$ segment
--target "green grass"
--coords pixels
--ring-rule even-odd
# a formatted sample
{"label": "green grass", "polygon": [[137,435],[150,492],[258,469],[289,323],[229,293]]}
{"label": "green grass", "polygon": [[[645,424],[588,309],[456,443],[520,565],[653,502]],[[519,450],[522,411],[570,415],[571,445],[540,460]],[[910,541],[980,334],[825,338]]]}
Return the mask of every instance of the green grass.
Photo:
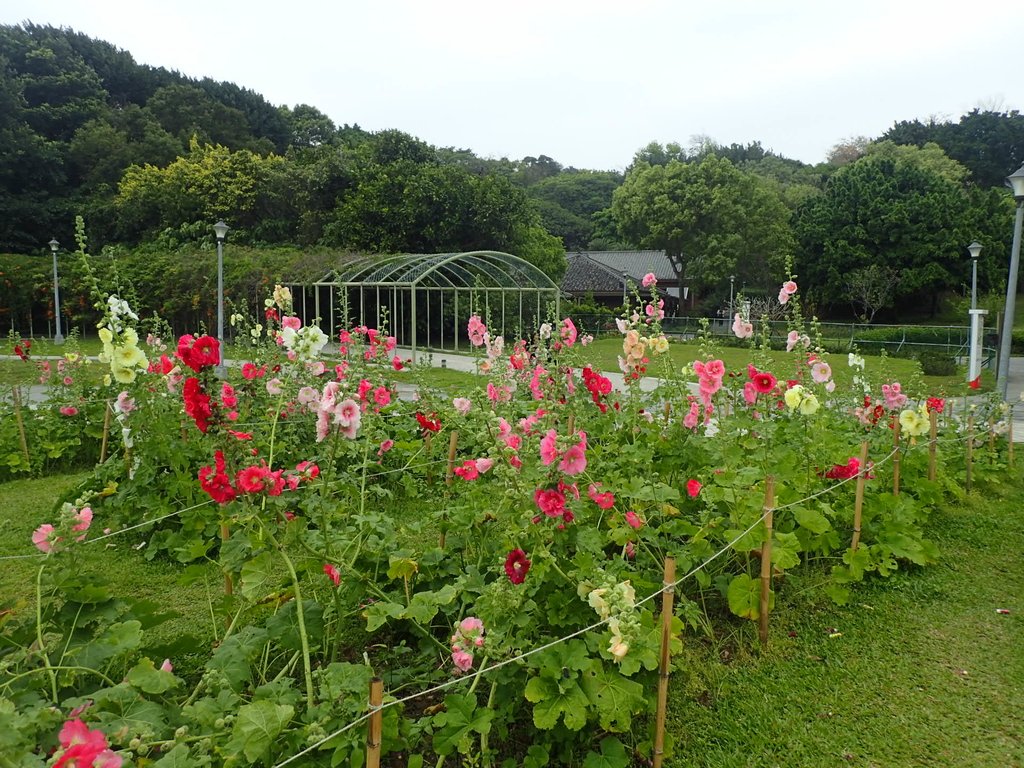
{"label": "green grass", "polygon": [[[668,718],[679,745],[668,765],[725,768],[744,766],[918,766],[931,768],[1024,766],[1024,655],[1019,644],[1024,628],[1024,559],[1024,493],[1019,470],[1011,488],[946,506],[931,522],[932,534],[943,552],[940,564],[860,586],[847,607],[834,606],[816,586],[813,570],[786,582],[771,621],[771,641],[765,654],[737,649],[757,646],[751,624],[737,630],[743,641],[727,636],[705,644],[691,640],[674,685]],[[996,613],[997,607],[1010,610],[1009,616]]]}

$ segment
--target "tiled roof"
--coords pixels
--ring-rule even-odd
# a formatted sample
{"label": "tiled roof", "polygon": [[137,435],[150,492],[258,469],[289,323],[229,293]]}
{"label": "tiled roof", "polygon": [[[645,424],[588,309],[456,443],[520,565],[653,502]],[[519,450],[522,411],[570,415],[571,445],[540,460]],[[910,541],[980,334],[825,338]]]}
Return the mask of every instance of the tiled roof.
{"label": "tiled roof", "polygon": [[612,293],[622,291],[624,272],[633,283],[639,284],[645,274],[653,272],[663,286],[676,286],[677,277],[664,251],[580,251],[567,253],[568,268],[562,281],[562,290],[573,294],[588,291],[596,293]]}

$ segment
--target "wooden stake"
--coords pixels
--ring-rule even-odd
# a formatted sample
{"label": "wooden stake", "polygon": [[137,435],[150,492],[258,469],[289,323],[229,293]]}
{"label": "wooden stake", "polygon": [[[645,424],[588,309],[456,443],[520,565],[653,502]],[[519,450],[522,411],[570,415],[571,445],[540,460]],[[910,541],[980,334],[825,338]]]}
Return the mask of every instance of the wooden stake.
{"label": "wooden stake", "polygon": [[[229,596],[233,594],[233,579],[229,570],[225,569],[224,578],[224,586],[225,594]],[[220,535],[222,543],[222,547],[228,541],[230,534],[228,525],[226,522],[222,522],[220,526]]]}
{"label": "wooden stake", "polygon": [[901,455],[900,450],[901,424],[897,418],[894,423],[893,432],[894,444],[893,469],[893,495],[898,497],[900,489],[900,467]]}
{"label": "wooden stake", "polygon": [[12,391],[15,419],[17,425],[22,452],[27,469],[31,469],[31,458],[29,452],[24,424],[21,409],[20,387],[13,387]]}
{"label": "wooden stake", "polygon": [[664,422],[667,424],[669,420],[671,411],[671,402],[667,400],[664,404],[663,412],[664,416]]}
{"label": "wooden stake", "polygon": [[574,434],[575,430],[575,414],[570,413],[567,420],[567,433],[570,437]]}
{"label": "wooden stake", "polygon": [[930,421],[929,463],[928,472],[928,481],[935,481],[936,477],[936,457],[938,413],[934,410],[929,413]]}
{"label": "wooden stake", "polygon": [[458,441],[458,431],[456,430],[451,432],[450,436],[447,467],[446,476],[446,485],[452,485],[454,474],[454,464]]}
{"label": "wooden stake", "polygon": [[855,552],[858,548],[861,534],[861,526],[864,495],[864,486],[866,481],[868,448],[868,442],[864,440],[861,444],[860,462],[859,471],[856,483],[853,536],[851,545],[851,549]]}
{"label": "wooden stake", "polygon": [[764,518],[765,532],[761,552],[761,562],[760,573],[761,587],[759,607],[759,636],[762,646],[766,646],[768,641],[769,601],[771,587],[772,565],[771,560],[773,525],[774,491],[774,476],[767,476],[765,480],[765,487]]}
{"label": "wooden stake", "polygon": [[670,660],[671,631],[675,585],[675,558],[666,556],[664,567],[661,620],[662,618],[661,648],[657,702],[656,725],[654,743],[653,768],[661,768],[663,759],[665,727]]}
{"label": "wooden stake", "polygon": [[106,454],[109,436],[110,422],[112,410],[109,399],[105,405],[105,409],[102,435],[99,459],[98,463],[103,464],[106,458]]}
{"label": "wooden stake", "polygon": [[972,492],[973,458],[974,424],[974,416],[969,414],[967,422],[967,438],[966,461],[966,477],[965,488],[968,493]]}
{"label": "wooden stake", "polygon": [[379,768],[381,755],[382,733],[382,713],[381,709],[383,690],[382,681],[380,677],[375,677],[370,680],[369,699],[369,704],[371,711],[366,744],[367,748],[366,768]]}

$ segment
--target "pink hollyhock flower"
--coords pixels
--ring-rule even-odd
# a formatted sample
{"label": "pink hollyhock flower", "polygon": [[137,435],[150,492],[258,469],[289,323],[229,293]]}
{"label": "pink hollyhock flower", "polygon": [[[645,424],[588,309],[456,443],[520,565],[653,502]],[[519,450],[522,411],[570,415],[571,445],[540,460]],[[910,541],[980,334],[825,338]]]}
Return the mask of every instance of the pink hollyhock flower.
{"label": "pink hollyhock flower", "polygon": [[41,551],[48,554],[53,551],[55,546],[61,539],[55,536],[55,530],[52,524],[47,523],[42,525],[33,532],[31,539],[34,545]]}
{"label": "pink hollyhock flower", "polygon": [[901,392],[901,385],[897,382],[890,384],[883,384],[881,387],[885,402],[885,407],[889,410],[896,410],[901,408],[907,403],[907,396]]}
{"label": "pink hollyhock flower", "polygon": [[382,456],[389,451],[394,447],[394,440],[390,439],[386,439],[382,441],[377,452],[377,456]]}
{"label": "pink hollyhock flower", "polygon": [[695,498],[701,493],[702,485],[697,479],[689,479],[686,484],[686,489],[688,494],[691,498]]}
{"label": "pink hollyhock flower", "polygon": [[401,360],[400,356],[396,355],[391,360],[392,367],[396,371],[401,371],[404,367],[403,361]]}
{"label": "pink hollyhock flower", "polygon": [[59,412],[63,415],[67,417],[71,417],[77,415],[78,411],[77,407],[69,406],[64,406],[59,409]]}
{"label": "pink hollyhock flower", "polygon": [[[800,333],[795,330],[791,330],[787,336],[786,351],[791,352],[800,341]],[[780,295],[780,301],[781,299],[781,293]]]}
{"label": "pink hollyhock flower", "polygon": [[689,429],[693,429],[697,427],[699,416],[699,405],[695,402],[691,402],[689,411],[683,420],[683,426]]}
{"label": "pink hollyhock flower", "polygon": [[790,296],[785,290],[780,290],[778,296],[778,300],[781,305],[784,305],[788,303]]}
{"label": "pink hollyhock flower", "polygon": [[453,398],[453,406],[458,413],[465,416],[470,411],[472,404],[468,398],[460,397]]}
{"label": "pink hollyhock flower", "polygon": [[221,386],[221,404],[226,407],[231,408],[237,405],[237,397],[234,389],[228,382],[223,382]]}
{"label": "pink hollyhock flower", "polygon": [[349,428],[353,427],[358,429],[361,421],[361,410],[359,404],[349,397],[336,405],[334,409],[334,422],[344,428]]}
{"label": "pink hollyhock flower", "polygon": [[165,672],[173,672],[173,666],[169,658],[164,660],[159,669]]}
{"label": "pink hollyhock flower", "polygon": [[559,453],[557,449],[557,434],[554,429],[550,429],[540,443],[540,456],[544,466],[548,466],[559,458]]}
{"label": "pink hollyhock flower", "polygon": [[657,284],[657,279],[654,273],[649,272],[644,275],[641,281],[642,287],[647,288]]}
{"label": "pink hollyhock flower", "polygon": [[280,395],[283,390],[283,384],[281,380],[275,377],[266,382],[266,390],[268,394],[273,396]]}
{"label": "pink hollyhock flower", "polygon": [[314,376],[320,376],[324,374],[326,370],[325,364],[321,361],[315,361],[307,364],[307,370]]}
{"label": "pink hollyhock flower", "polygon": [[563,342],[568,346],[573,346],[577,339],[578,333],[576,327],[570,318],[564,318],[561,324],[560,333]]}
{"label": "pink hollyhock flower", "polygon": [[373,394],[374,396],[374,402],[379,406],[383,407],[388,405],[391,401],[391,393],[386,387],[380,386],[375,389]]}
{"label": "pink hollyhock flower", "polygon": [[453,473],[466,481],[475,481],[479,476],[479,471],[478,471],[475,460],[465,460],[461,466],[454,468]]}
{"label": "pink hollyhock flower", "polygon": [[830,379],[832,374],[830,366],[825,361],[816,361],[811,367],[811,375],[814,382],[822,384],[826,382]]}
{"label": "pink hollyhock flower", "polygon": [[474,658],[472,654],[460,649],[452,651],[452,659],[454,664],[460,671],[465,672],[469,671],[472,667]]}
{"label": "pink hollyhock flower", "polygon": [[115,402],[114,407],[115,412],[125,414],[130,414],[136,407],[135,399],[131,398],[127,391],[122,391],[118,396]]}
{"label": "pink hollyhock flower", "polygon": [[740,313],[735,313],[734,320],[732,326],[732,330],[736,337],[741,339],[750,338],[753,334],[753,327],[750,322],[744,321]]}
{"label": "pink hollyhock flower", "polygon": [[73,383],[73,378],[69,376],[65,376],[62,381],[65,386],[71,386]]}
{"label": "pink hollyhock flower", "polygon": [[624,552],[627,558],[631,560],[635,558],[636,551],[635,546],[632,541],[627,541],[624,547]]}
{"label": "pink hollyhock flower", "polygon": [[286,316],[281,319],[281,326],[285,329],[299,330],[302,325],[300,318],[296,316]]}
{"label": "pink hollyhock flower", "polygon": [[467,331],[470,342],[473,346],[478,347],[484,345],[484,335],[487,330],[486,326],[482,321],[478,315],[474,314],[469,318],[467,326]]}
{"label": "pink hollyhock flower", "polygon": [[320,399],[320,393],[314,388],[310,386],[304,386],[298,391],[297,398],[299,404],[311,410],[318,406]]}
{"label": "pink hollyhock flower", "polygon": [[625,513],[625,520],[629,526],[635,529],[639,529],[643,526],[643,522],[639,516],[635,511],[630,510]]}
{"label": "pink hollyhock flower", "polygon": [[749,381],[744,384],[743,393],[744,400],[749,404],[752,405],[756,402],[757,395],[758,393],[756,388],[752,382]]}
{"label": "pink hollyhock flower", "polygon": [[565,497],[563,493],[555,489],[536,489],[534,495],[535,503],[540,511],[545,515],[549,517],[561,517],[565,511]]}
{"label": "pink hollyhock flower", "polygon": [[82,541],[86,537],[85,533],[90,526],[93,518],[93,510],[87,506],[76,512],[74,517],[75,523],[72,527],[72,531],[82,533],[82,535],[76,538],[76,541]]}
{"label": "pink hollyhock flower", "polygon": [[492,459],[484,457],[485,458],[478,458],[475,462],[476,468],[480,474],[486,473],[492,469],[494,462]]}
{"label": "pink hollyhock flower", "polygon": [[725,367],[723,361],[718,359],[707,361],[704,365],[704,375],[711,378],[723,379],[725,372]]}
{"label": "pink hollyhock flower", "polygon": [[105,735],[99,730],[91,730],[78,718],[65,722],[58,737],[63,750],[52,768],[120,768],[123,759],[110,750]]}
{"label": "pink hollyhock flower", "polygon": [[582,473],[586,469],[587,463],[585,452],[586,445],[584,440],[571,446],[565,451],[559,464],[559,470],[565,474],[571,476]]}
{"label": "pink hollyhock flower", "polygon": [[782,285],[781,290],[790,295],[794,294],[798,291],[798,287],[796,282],[791,280],[787,280]]}
{"label": "pink hollyhock flower", "polygon": [[600,484],[592,483],[588,487],[588,496],[599,508],[606,510],[614,506],[615,500],[613,493],[609,492],[599,492],[598,489]]}
{"label": "pink hollyhock flower", "polygon": [[504,569],[510,581],[516,585],[523,583],[531,565],[531,561],[527,557],[525,552],[520,549],[514,549],[508,555],[504,564]]}
{"label": "pink hollyhock flower", "polygon": [[327,563],[323,567],[323,571],[337,588],[340,584],[341,576],[337,568],[333,564]]}

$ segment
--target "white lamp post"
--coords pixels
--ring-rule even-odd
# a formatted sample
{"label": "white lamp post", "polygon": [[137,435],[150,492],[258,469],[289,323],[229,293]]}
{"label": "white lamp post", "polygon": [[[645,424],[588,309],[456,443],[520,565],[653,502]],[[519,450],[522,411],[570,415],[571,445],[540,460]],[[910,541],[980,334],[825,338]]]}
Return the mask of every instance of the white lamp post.
{"label": "white lamp post", "polygon": [[730,281],[730,288],[729,311],[729,318],[731,319],[734,313],[733,309],[734,301],[734,289],[735,275],[731,274],[729,277]]}
{"label": "white lamp post", "polygon": [[977,266],[979,257],[983,247],[980,243],[974,241],[967,247],[972,261],[972,281],[971,304],[971,309],[977,309]]}
{"label": "white lamp post", "polygon": [[218,278],[217,299],[217,337],[220,349],[220,362],[216,369],[218,377],[223,377],[225,373],[224,312],[223,260],[223,246],[229,227],[222,219],[213,225],[217,241],[217,256],[218,260],[217,269]]}
{"label": "white lamp post", "polygon": [[1017,204],[1012,249],[1007,284],[1007,290],[1000,342],[1000,349],[997,380],[998,391],[1005,401],[1007,395],[1009,367],[1011,348],[1020,255],[1022,224],[1024,224],[1024,164],[1019,169],[1007,178],[1007,183],[1011,188]]}
{"label": "white lamp post", "polygon": [[58,271],[57,260],[57,253],[60,243],[54,238],[48,244],[52,253],[53,267],[54,295],[55,319],[55,334],[53,338],[54,344],[61,345],[65,340],[61,330]]}

